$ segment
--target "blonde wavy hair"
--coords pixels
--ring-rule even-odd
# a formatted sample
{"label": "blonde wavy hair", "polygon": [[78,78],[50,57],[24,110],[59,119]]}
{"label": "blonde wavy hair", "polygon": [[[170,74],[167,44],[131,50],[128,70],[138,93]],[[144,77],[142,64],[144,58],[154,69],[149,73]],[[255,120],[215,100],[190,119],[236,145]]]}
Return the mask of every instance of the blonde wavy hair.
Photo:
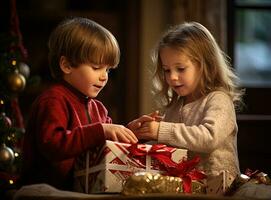
{"label": "blonde wavy hair", "polygon": [[161,61],[160,54],[161,49],[168,47],[175,49],[183,53],[190,58],[192,62],[199,66],[199,76],[197,88],[201,95],[204,96],[213,91],[222,91],[229,95],[233,101],[237,110],[241,109],[242,101],[242,95],[244,94],[244,90],[238,88],[238,79],[230,65],[229,59],[223,51],[219,47],[209,30],[199,23],[195,22],[188,22],[175,26],[171,28],[164,34],[154,50],[152,56],[152,60],[156,67],[154,74],[153,84],[154,94],[160,97],[160,106],[164,108],[169,106],[179,98],[177,93],[172,90],[166,82],[164,72]]}

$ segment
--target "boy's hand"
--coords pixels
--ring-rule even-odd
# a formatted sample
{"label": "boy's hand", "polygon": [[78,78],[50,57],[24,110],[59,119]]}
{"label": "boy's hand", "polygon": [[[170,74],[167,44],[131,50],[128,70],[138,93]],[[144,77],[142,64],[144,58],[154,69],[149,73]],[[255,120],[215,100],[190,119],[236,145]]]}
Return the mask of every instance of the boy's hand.
{"label": "boy's hand", "polygon": [[104,131],[105,139],[111,140],[114,141],[122,142],[127,143],[137,143],[138,141],[137,137],[135,136],[133,132],[124,126],[123,125],[113,124],[102,124]]}
{"label": "boy's hand", "polygon": [[160,122],[154,121],[151,121],[143,123],[141,127],[135,132],[136,136],[140,139],[149,140],[157,140],[158,138],[158,131]]}

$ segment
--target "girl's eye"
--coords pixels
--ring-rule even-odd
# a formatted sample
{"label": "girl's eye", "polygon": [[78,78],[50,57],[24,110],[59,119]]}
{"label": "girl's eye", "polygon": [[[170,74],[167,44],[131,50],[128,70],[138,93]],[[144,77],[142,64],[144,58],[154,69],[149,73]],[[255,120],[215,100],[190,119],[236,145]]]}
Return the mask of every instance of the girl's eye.
{"label": "girl's eye", "polygon": [[169,73],[171,71],[168,69],[163,69],[164,73]]}
{"label": "girl's eye", "polygon": [[185,70],[185,68],[181,67],[179,67],[178,70],[179,71],[181,72]]}

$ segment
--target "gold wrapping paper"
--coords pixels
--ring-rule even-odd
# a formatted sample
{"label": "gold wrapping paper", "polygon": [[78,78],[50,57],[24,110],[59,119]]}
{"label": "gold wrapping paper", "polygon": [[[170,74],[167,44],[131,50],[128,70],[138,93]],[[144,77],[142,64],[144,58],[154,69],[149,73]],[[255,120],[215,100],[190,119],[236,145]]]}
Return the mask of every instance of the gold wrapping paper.
{"label": "gold wrapping paper", "polygon": [[[136,173],[127,179],[123,187],[123,189],[122,193],[125,195],[142,195],[150,193],[183,193],[183,182],[181,178],[177,177],[160,175],[161,174],[155,174],[144,172],[138,172],[140,173]],[[202,183],[196,181],[192,181],[191,189],[193,194],[204,194],[205,192],[205,185]]]}
{"label": "gold wrapping paper", "polygon": [[260,184],[271,185],[271,181],[267,174],[266,174],[263,172],[259,172],[259,173],[255,175],[256,176],[252,178],[248,181],[250,182],[257,183],[255,184]]}
{"label": "gold wrapping paper", "polygon": [[271,185],[271,180],[268,176],[268,175],[262,172],[258,172],[260,173],[256,173],[253,177],[250,177],[244,174],[238,175],[237,175],[235,179],[229,188],[225,195],[227,196],[231,196],[232,195],[243,185],[247,183],[258,184],[260,184]]}

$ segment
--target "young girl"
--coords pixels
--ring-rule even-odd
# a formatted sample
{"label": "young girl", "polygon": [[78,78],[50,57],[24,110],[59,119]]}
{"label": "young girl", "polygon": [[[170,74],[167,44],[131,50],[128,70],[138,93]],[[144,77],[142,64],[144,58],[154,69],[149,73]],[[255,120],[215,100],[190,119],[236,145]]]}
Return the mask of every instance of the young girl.
{"label": "young girl", "polygon": [[73,183],[73,169],[75,158],[87,150],[103,144],[106,139],[130,143],[136,143],[137,139],[131,130],[121,125],[113,124],[106,109],[100,101],[95,100],[95,98],[107,83],[109,69],[114,68],[118,65],[120,56],[119,46],[114,36],[105,28],[91,20],[84,18],[73,18],[64,21],[58,25],[49,38],[49,55],[50,67],[52,75],[57,81],[57,83],[42,93],[33,104],[24,140],[24,168],[22,178],[22,184],[45,183],[61,189],[71,190]]}
{"label": "young girl", "polygon": [[[153,60],[156,65],[154,84],[157,90],[157,94],[161,96],[161,102],[165,109],[165,114],[162,121],[156,120],[151,120],[158,118],[153,114],[148,120],[145,116],[133,121],[128,125],[136,134],[139,139],[156,140],[160,143],[166,144],[189,150],[189,159],[198,154],[201,158],[201,162],[199,168],[203,170],[209,175],[215,175],[219,174],[221,170],[228,170],[234,176],[239,173],[239,165],[237,151],[237,127],[235,109],[241,102],[242,91],[238,90],[235,82],[237,78],[231,70],[229,65],[224,55],[211,34],[203,25],[195,22],[181,24],[171,29],[165,33],[154,52]],[[141,127],[136,129],[139,123]]]}

